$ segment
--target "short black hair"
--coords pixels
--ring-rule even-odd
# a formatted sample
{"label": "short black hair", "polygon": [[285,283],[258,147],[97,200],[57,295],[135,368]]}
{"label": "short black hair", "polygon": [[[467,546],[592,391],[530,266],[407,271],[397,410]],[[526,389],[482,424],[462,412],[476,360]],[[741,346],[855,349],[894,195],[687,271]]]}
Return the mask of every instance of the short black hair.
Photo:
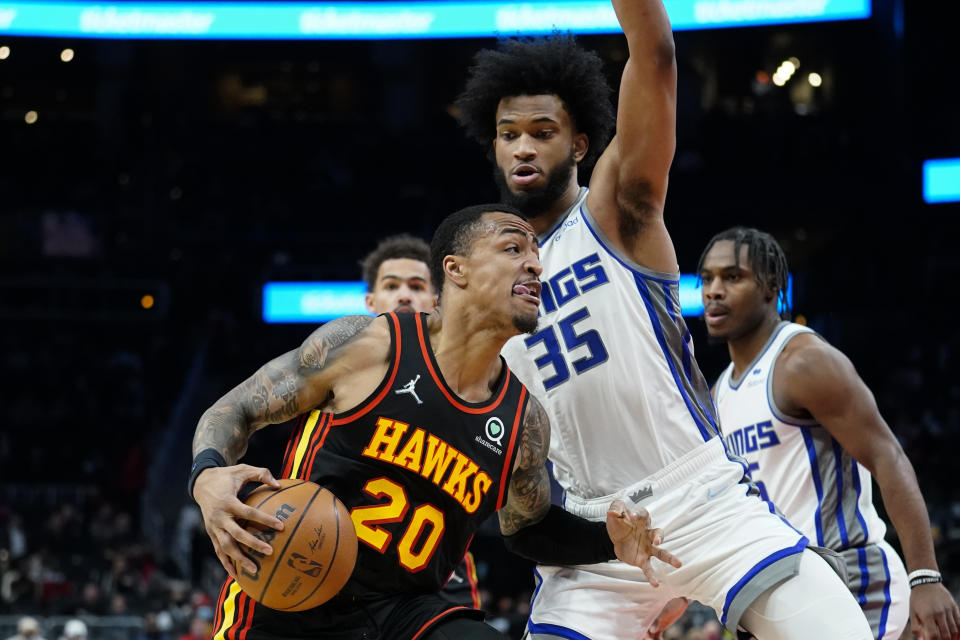
{"label": "short black hair", "polygon": [[762,286],[769,286],[777,291],[778,306],[783,305],[782,317],[789,318],[790,311],[787,293],[789,275],[787,260],[783,250],[772,234],[753,228],[737,226],[723,231],[713,236],[704,249],[698,261],[697,270],[698,275],[702,270],[706,255],[718,241],[734,241],[734,250],[735,266],[740,267],[739,259],[741,247],[748,246],[748,258],[756,280]]}
{"label": "short black hair", "polygon": [[430,266],[431,277],[438,295],[442,293],[445,277],[442,260],[448,255],[468,255],[472,244],[482,224],[481,219],[485,213],[504,212],[526,219],[525,215],[517,209],[502,202],[469,206],[459,210],[446,217],[437,228],[431,241],[430,250],[431,257]]}
{"label": "short black hair", "polygon": [[611,98],[611,89],[604,74],[602,61],[598,55],[581,47],[571,34],[555,33],[546,37],[502,40],[496,49],[485,49],[476,53],[464,90],[454,103],[459,112],[459,119],[469,135],[489,150],[496,135],[496,112],[501,98],[525,95],[556,95],[573,121],[576,131],[587,135],[589,143],[588,152],[579,165],[588,171],[608,143],[615,124],[615,116]]}
{"label": "short black hair", "polygon": [[[407,234],[398,234],[382,239],[374,250],[367,254],[360,262],[363,278],[369,291],[375,290],[377,275],[380,267],[384,261],[392,259],[410,259],[419,261],[430,266],[430,247],[423,239]],[[437,291],[438,287],[435,282],[432,287]]]}

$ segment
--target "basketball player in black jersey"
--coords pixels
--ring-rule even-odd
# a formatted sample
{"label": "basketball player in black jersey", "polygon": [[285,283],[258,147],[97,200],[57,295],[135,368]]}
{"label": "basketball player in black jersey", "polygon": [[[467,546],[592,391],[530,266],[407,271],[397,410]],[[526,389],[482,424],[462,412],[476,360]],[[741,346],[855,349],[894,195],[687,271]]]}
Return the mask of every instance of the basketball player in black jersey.
{"label": "basketball player in black jersey", "polygon": [[[190,491],[200,506],[216,553],[231,577],[222,591],[214,638],[274,639],[281,638],[483,639],[504,637],[478,619],[482,613],[445,602],[437,593],[483,520],[496,510],[507,547],[535,561],[564,565],[618,559],[642,567],[657,584],[649,566],[652,556],[679,567],[679,560],[658,547],[661,532],[650,529],[647,513],[628,511],[620,500],[611,503],[605,524],[588,522],[551,506],[546,462],[550,427],[543,409],[507,368],[498,352],[509,337],[536,329],[541,270],[534,231],[516,210],[500,204],[466,208],[445,219],[436,232],[431,249],[431,275],[442,286],[439,306],[433,313],[343,317],[319,328],[301,346],[268,363],[205,411],[196,429]],[[269,470],[238,464],[253,431],[307,412],[310,417],[301,427],[300,446],[288,448],[283,475],[309,479],[331,489],[350,510],[360,543],[355,573],[339,595],[320,607],[299,613],[279,613],[253,603],[236,587],[234,561],[255,571],[241,547],[247,546],[269,555],[271,548],[239,527],[238,519],[282,529],[282,522],[241,503],[235,495],[247,481],[277,485]],[[397,517],[383,518],[384,509]]]}
{"label": "basketball player in black jersey", "polygon": [[[383,238],[375,248],[360,261],[364,280],[368,289],[365,299],[366,308],[372,313],[379,314],[390,312],[431,313],[437,304],[437,293],[431,279],[429,263],[430,247],[423,239],[406,234],[399,234]],[[469,549],[449,577],[440,592],[444,598],[455,604],[480,609],[482,605],[478,585],[475,561]]]}

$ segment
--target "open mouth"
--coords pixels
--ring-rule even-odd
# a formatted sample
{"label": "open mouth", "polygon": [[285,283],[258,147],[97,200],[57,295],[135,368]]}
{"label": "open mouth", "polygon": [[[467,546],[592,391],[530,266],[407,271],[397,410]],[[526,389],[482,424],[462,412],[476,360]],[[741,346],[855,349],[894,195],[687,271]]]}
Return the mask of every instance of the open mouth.
{"label": "open mouth", "polygon": [[538,306],[540,303],[541,285],[540,281],[532,280],[521,283],[515,284],[513,288],[513,295],[520,297]]}
{"label": "open mouth", "polygon": [[511,177],[514,183],[522,186],[527,185],[537,180],[541,173],[539,169],[535,166],[530,164],[523,164],[514,168],[511,174]]}

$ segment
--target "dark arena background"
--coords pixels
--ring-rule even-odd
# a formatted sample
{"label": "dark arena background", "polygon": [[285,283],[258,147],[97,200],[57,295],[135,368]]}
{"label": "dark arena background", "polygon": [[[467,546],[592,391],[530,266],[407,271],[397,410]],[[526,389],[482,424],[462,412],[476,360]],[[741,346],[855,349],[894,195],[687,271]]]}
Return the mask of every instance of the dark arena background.
{"label": "dark arena background", "polygon": [[[18,620],[30,614],[48,639],[60,638],[67,620],[81,618],[92,640],[198,640],[207,636],[223,573],[186,489],[192,434],[203,409],[269,359],[298,345],[317,324],[264,322],[262,289],[267,282],[359,281],[359,259],[385,235],[406,231],[428,239],[439,220],[459,207],[497,198],[485,152],[464,136],[452,107],[474,52],[496,42],[489,36],[352,40],[93,37],[70,33],[27,35],[5,26],[6,3],[0,1],[0,599],[0,639],[15,634]],[[665,213],[684,274],[694,272],[700,251],[713,234],[736,223],[761,227],[777,236],[790,260],[795,318],[814,328],[851,357],[915,467],[932,522],[940,568],[955,597],[960,589],[960,499],[954,458],[960,447],[960,343],[953,286],[960,280],[960,170],[940,160],[960,157],[960,103],[954,93],[960,48],[944,3],[873,0],[867,19],[678,30],[675,34],[679,70],[678,143]],[[491,522],[472,543],[490,622],[519,639],[533,585],[532,565],[507,554]],[[291,424],[259,431],[243,461],[277,470]],[[615,87],[628,51],[621,33],[580,34],[581,43],[599,52]],[[723,637],[711,611],[695,607],[665,637],[703,640]],[[711,383],[729,360],[725,347],[708,344],[701,319],[689,316],[700,364]]]}

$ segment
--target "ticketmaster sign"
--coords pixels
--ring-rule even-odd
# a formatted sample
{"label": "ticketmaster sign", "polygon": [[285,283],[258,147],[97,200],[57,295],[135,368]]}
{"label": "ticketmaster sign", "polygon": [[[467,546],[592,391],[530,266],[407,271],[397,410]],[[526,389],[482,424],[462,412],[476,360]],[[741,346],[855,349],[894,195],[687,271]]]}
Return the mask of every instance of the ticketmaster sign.
{"label": "ticketmaster sign", "polygon": [[[82,2],[0,2],[0,34],[34,36],[118,38],[277,39],[365,39],[474,37],[548,33],[556,29],[578,33],[607,33],[620,31],[612,7],[607,0],[531,0],[527,2],[465,1],[435,2],[126,2],[114,4]],[[678,30],[868,18],[871,14],[870,0],[664,0],[674,28]]]}

